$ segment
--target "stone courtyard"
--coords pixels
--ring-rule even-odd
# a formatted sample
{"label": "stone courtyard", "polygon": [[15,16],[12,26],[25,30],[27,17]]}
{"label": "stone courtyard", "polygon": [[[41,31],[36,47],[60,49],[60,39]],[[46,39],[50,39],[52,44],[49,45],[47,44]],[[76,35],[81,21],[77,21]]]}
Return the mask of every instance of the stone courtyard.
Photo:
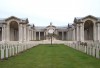
{"label": "stone courtyard", "polygon": [[29,18],[18,18],[14,16],[8,17],[9,18],[0,19],[0,51],[1,53],[0,58],[3,59],[7,58],[14,55],[31,48],[40,44],[64,44],[75,49],[97,58],[100,58],[100,53],[99,55],[100,49],[100,19],[99,17],[91,16],[93,15],[89,15],[85,17],[75,17],[73,23],[74,24],[68,24],[68,26],[54,26],[51,21],[50,24],[50,25],[44,27],[42,26],[38,27],[40,26],[30,25],[28,19]]}

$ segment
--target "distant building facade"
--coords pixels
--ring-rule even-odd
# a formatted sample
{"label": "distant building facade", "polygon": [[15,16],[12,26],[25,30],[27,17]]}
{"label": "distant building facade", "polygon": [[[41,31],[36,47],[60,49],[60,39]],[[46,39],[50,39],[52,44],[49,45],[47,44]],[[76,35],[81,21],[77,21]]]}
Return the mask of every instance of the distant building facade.
{"label": "distant building facade", "polygon": [[73,23],[74,24],[70,25],[64,27],[51,25],[53,24],[51,22],[50,25],[45,27],[41,26],[40,27],[32,25],[29,24],[28,18],[18,18],[14,16],[9,17],[4,19],[0,19],[0,41],[15,41],[24,42],[28,41],[41,40],[46,40],[50,39],[48,31],[51,29],[54,30],[54,34],[53,39],[58,40],[73,41],[83,41],[81,42],[88,41],[100,41],[100,18],[98,17],[96,17],[89,15],[85,17],[79,17],[79,18],[77,17],[75,18]]}

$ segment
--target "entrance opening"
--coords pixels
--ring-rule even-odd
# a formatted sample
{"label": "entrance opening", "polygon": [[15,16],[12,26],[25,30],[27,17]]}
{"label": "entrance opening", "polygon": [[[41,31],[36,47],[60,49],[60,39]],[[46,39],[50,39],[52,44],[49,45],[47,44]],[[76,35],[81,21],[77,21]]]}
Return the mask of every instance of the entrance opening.
{"label": "entrance opening", "polygon": [[87,20],[84,25],[84,39],[87,40],[93,40],[93,22],[91,20]]}
{"label": "entrance opening", "polygon": [[10,41],[18,41],[19,37],[19,36],[18,23],[16,21],[12,21],[10,24]]}

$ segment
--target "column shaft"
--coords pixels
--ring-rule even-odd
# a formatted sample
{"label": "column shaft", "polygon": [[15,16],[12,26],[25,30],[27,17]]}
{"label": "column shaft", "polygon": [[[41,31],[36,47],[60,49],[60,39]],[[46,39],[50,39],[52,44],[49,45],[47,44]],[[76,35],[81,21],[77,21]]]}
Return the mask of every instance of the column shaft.
{"label": "column shaft", "polygon": [[64,40],[64,32],[62,30],[62,40]]}
{"label": "column shaft", "polygon": [[82,22],[80,25],[80,41],[84,42],[84,26]]}
{"label": "column shaft", "polygon": [[40,31],[39,33],[39,41],[40,39]]}
{"label": "column shaft", "polygon": [[73,41],[75,41],[75,27],[73,30]]}
{"label": "column shaft", "polygon": [[2,28],[2,41],[4,41],[4,25]]}
{"label": "column shaft", "polygon": [[78,42],[79,40],[79,24],[77,24],[77,29],[76,27],[77,34],[77,38],[76,36]]}
{"label": "column shaft", "polygon": [[9,31],[9,26],[8,24],[6,29],[7,33],[7,41],[10,41],[10,34],[9,36],[10,30]]}
{"label": "column shaft", "polygon": [[94,34],[93,35],[94,41],[96,41],[96,24],[94,24],[93,28],[94,26],[93,31]]}
{"label": "column shaft", "polygon": [[45,39],[45,31],[44,33],[44,41]]}
{"label": "column shaft", "polygon": [[33,28],[32,30],[32,41],[33,39]]}
{"label": "column shaft", "polygon": [[98,40],[100,43],[100,24],[98,22]]}
{"label": "column shaft", "polygon": [[24,25],[24,41],[26,41],[26,25]]}
{"label": "column shaft", "polygon": [[19,24],[19,41],[23,42],[22,41],[22,24]]}
{"label": "column shaft", "polygon": [[33,33],[34,35],[34,40],[36,40],[36,33],[35,29]]}

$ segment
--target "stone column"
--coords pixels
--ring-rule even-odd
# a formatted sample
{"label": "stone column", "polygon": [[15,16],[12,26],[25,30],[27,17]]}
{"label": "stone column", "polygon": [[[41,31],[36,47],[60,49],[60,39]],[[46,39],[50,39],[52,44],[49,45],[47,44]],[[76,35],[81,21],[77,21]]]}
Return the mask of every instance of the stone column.
{"label": "stone column", "polygon": [[29,27],[28,25],[27,28],[27,40],[28,42],[30,38],[30,34],[29,31],[30,33]]}
{"label": "stone column", "polygon": [[77,33],[76,40],[79,41],[79,25],[78,23],[76,29]]}
{"label": "stone column", "polygon": [[23,42],[22,41],[22,24],[19,24],[19,41]]}
{"label": "stone column", "polygon": [[100,42],[100,24],[98,22],[98,34],[97,35],[99,36],[97,37],[99,42]]}
{"label": "stone column", "polygon": [[75,41],[75,27],[73,30],[73,41]]}
{"label": "stone column", "polygon": [[66,32],[66,42],[67,40],[67,30]]}
{"label": "stone column", "polygon": [[31,41],[32,39],[32,28],[31,30]]}
{"label": "stone column", "polygon": [[67,32],[67,39],[69,42],[69,29]]}
{"label": "stone column", "polygon": [[22,25],[22,41],[24,41],[24,25]]}
{"label": "stone column", "polygon": [[4,23],[4,39],[3,39],[5,42],[6,38],[6,25]]}
{"label": "stone column", "polygon": [[34,29],[33,31],[33,41],[34,39]]}
{"label": "stone column", "polygon": [[31,30],[31,41],[32,39],[32,28]]}
{"label": "stone column", "polygon": [[80,41],[84,42],[84,24],[82,22],[80,25]]}
{"label": "stone column", "polygon": [[39,41],[40,39],[40,31],[39,33]]}
{"label": "stone column", "polygon": [[69,28],[68,35],[68,39],[70,42],[70,30]]}
{"label": "stone column", "polygon": [[4,41],[4,25],[3,23],[2,32],[2,41]]}
{"label": "stone column", "polygon": [[68,41],[68,31],[66,31],[66,41]]}
{"label": "stone column", "polygon": [[62,30],[62,40],[64,40],[64,32]]}
{"label": "stone column", "polygon": [[34,36],[33,30],[32,28],[32,41],[34,38],[33,34]]}
{"label": "stone column", "polygon": [[36,31],[34,29],[34,40],[36,40]]}
{"label": "stone column", "polygon": [[94,41],[98,40],[96,38],[96,24],[94,24],[93,28],[93,32],[94,34],[93,35]]}
{"label": "stone column", "polygon": [[32,30],[32,34],[31,32],[32,36],[32,39],[30,40],[33,40],[33,28]]}
{"label": "stone column", "polygon": [[75,29],[75,41],[77,41],[76,38],[77,34],[76,33],[76,26]]}
{"label": "stone column", "polygon": [[44,30],[44,41],[46,37],[45,32]]}
{"label": "stone column", "polygon": [[29,33],[30,35],[30,41],[31,39],[31,28]]}
{"label": "stone column", "polygon": [[70,37],[70,30],[69,28],[68,35],[68,40],[70,41],[71,40]]}
{"label": "stone column", "polygon": [[71,42],[72,38],[71,39],[72,34],[71,31],[72,31],[70,28],[69,33],[69,39]]}
{"label": "stone column", "polygon": [[4,38],[6,42],[7,36],[7,35],[6,31],[7,33],[6,29],[7,25],[5,24],[4,32],[5,34],[5,38]]}
{"label": "stone column", "polygon": [[84,43],[84,23],[82,23],[82,40]]}
{"label": "stone column", "polygon": [[73,40],[73,31],[71,27],[71,34],[70,32],[71,36],[70,34],[71,40],[72,42]]}
{"label": "stone column", "polygon": [[26,42],[28,39],[28,35],[27,24],[26,27]]}
{"label": "stone column", "polygon": [[26,41],[26,25],[22,25],[24,26],[24,41]]}
{"label": "stone column", "polygon": [[10,41],[10,34],[9,36],[10,30],[9,26],[8,24],[6,29],[7,33],[7,41]]}
{"label": "stone column", "polygon": [[29,35],[28,33],[29,39],[30,42],[31,38],[31,31],[28,27],[28,31]]}
{"label": "stone column", "polygon": [[80,38],[81,34],[81,32],[80,23],[78,28],[79,30],[78,35],[79,33],[79,41],[81,41],[81,36]]}
{"label": "stone column", "polygon": [[29,26],[27,24],[27,41],[29,41]]}
{"label": "stone column", "polygon": [[30,28],[30,40],[32,40],[32,30]]}

